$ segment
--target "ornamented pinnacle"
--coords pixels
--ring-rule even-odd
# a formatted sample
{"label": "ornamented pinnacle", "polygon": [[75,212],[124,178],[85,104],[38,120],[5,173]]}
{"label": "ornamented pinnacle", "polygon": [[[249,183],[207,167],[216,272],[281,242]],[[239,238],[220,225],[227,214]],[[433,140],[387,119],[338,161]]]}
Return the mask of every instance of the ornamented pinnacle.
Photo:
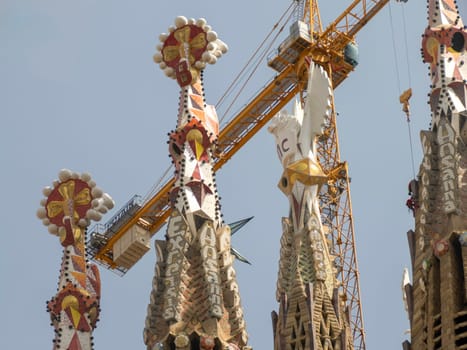
{"label": "ornamented pinnacle", "polygon": [[466,89],[467,69],[467,55],[466,51],[467,33],[454,0],[429,0],[429,23],[422,40],[422,51],[423,61],[430,65],[430,76],[432,80],[430,99],[430,103],[432,111],[432,126],[436,129],[442,119],[446,119],[463,139],[464,144],[467,140],[467,131],[465,127],[465,117],[458,114],[465,112],[467,105],[467,93]]}
{"label": "ornamented pinnacle", "polygon": [[466,336],[465,330],[460,327],[459,316],[466,314],[467,251],[463,243],[463,235],[467,228],[467,68],[467,32],[459,15],[459,11],[455,0],[428,0],[428,25],[423,35],[422,44],[422,55],[424,62],[429,64],[430,77],[432,81],[430,99],[432,117],[430,130],[421,131],[421,142],[424,155],[417,178],[410,182],[409,189],[411,196],[409,204],[414,211],[415,229],[407,232],[412,263],[413,285],[407,278],[403,285],[404,294],[411,327],[410,340],[403,344],[404,349],[440,348],[444,349],[455,348],[458,344],[458,340]]}
{"label": "ornamented pinnacle", "polygon": [[169,34],[160,35],[161,42],[154,59],[169,77],[176,79],[181,88],[177,125],[176,129],[169,133],[169,152],[175,167],[175,182],[170,194],[172,213],[168,223],[166,241],[155,241],[158,256],[144,333],[144,340],[148,349],[207,350],[241,349],[246,347],[247,337],[233,263],[235,258],[231,253],[231,230],[223,221],[213,168],[213,152],[219,131],[219,124],[215,108],[206,104],[201,73],[207,63],[213,64],[228,48],[202,19],[196,20],[178,17]]}
{"label": "ornamented pinnacle", "polygon": [[164,33],[159,36],[161,43],[157,47],[157,52],[153,57],[155,62],[159,64],[160,68],[164,71],[167,76],[177,80],[180,86],[186,86],[197,80],[201,71],[205,68],[207,63],[211,64],[215,64],[222,54],[227,52],[227,45],[218,38],[217,33],[211,30],[205,19],[195,20],[180,16],[175,19],[175,26],[169,27],[169,33]]}
{"label": "ornamented pinnacle", "polygon": [[344,314],[341,310],[341,299],[338,295],[338,285],[334,263],[334,259],[327,242],[326,231],[321,222],[320,204],[318,195],[320,186],[328,180],[317,160],[315,138],[322,132],[321,128],[330,112],[332,93],[328,76],[321,66],[310,63],[306,104],[304,109],[297,100],[292,114],[282,111],[272,120],[269,130],[275,137],[278,155],[285,169],[278,186],[288,197],[290,204],[290,216],[282,220],[283,229],[276,297],[280,305],[278,315],[274,313],[275,350],[290,349],[298,350],[313,349],[342,349],[349,345],[345,337],[348,330]]}
{"label": "ornamented pinnacle", "polygon": [[85,231],[91,220],[98,221],[114,204],[110,196],[102,192],[88,174],[79,174],[65,169],[59,172],[59,180],[54,181],[53,186],[44,188],[43,193],[45,197],[41,202],[37,215],[48,228],[49,232],[58,236],[64,249],[57,293],[46,305],[55,329],[54,350],[64,349],[71,350],[89,350],[93,348],[92,333],[99,316],[100,282],[99,272],[96,265],[87,263],[85,247]]}

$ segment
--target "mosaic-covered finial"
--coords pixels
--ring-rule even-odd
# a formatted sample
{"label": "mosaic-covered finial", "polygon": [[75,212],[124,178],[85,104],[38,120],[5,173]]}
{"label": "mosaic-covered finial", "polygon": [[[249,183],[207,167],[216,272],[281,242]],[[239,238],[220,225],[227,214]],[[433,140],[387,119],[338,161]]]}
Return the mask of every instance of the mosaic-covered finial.
{"label": "mosaic-covered finial", "polygon": [[227,45],[218,38],[217,33],[213,31],[203,18],[196,20],[187,18],[183,16],[180,16],[175,19],[175,26],[169,27],[169,33],[162,33],[159,37],[161,42],[157,47],[157,53],[153,56],[154,60],[165,73],[169,77],[177,80],[180,86],[185,86],[190,84],[198,78],[200,72],[206,67],[206,64],[215,64],[222,54],[226,53],[228,49]]}
{"label": "mosaic-covered finial", "polygon": [[112,198],[101,190],[87,173],[79,174],[63,168],[59,173],[59,179],[54,181],[52,187],[48,186],[43,189],[43,193],[46,198],[41,201],[41,205],[37,212],[38,218],[42,220],[43,224],[48,227],[49,232],[53,234],[60,234],[65,228],[64,220],[66,216],[71,219],[73,224],[83,228],[90,225],[91,220],[99,221],[106,212],[114,207],[114,203]]}
{"label": "mosaic-covered finial", "polygon": [[57,293],[47,304],[47,310],[50,314],[52,323],[55,330],[54,350],[63,349],[72,350],[93,349],[92,332],[98,322],[100,298],[100,278],[98,269],[96,265],[88,263],[86,256],[85,241],[86,228],[91,220],[98,221],[109,209],[113,208],[114,203],[110,196],[97,187],[89,174],[79,174],[63,168],[59,174],[59,179],[53,182],[53,186],[44,188],[43,193],[45,198],[41,200],[41,205],[36,214],[48,228],[49,232],[59,236],[60,242],[64,248]]}

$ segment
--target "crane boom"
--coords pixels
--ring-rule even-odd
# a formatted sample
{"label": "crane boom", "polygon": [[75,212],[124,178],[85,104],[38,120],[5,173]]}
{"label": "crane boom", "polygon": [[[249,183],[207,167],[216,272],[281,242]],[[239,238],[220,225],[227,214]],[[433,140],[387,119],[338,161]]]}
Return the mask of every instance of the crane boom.
{"label": "crane boom", "polygon": [[[306,57],[312,57],[314,61],[332,65],[332,81],[334,89],[342,83],[354,67],[349,63],[345,61],[344,48],[353,41],[355,36],[364,25],[386,5],[389,0],[355,0],[349,7],[316,38],[303,38],[293,43],[285,52],[276,51],[277,56],[268,63],[280,73],[270,81],[220,132],[218,146],[218,153],[213,167],[216,172],[246,143],[283,107],[299,92],[301,87],[305,83],[302,69]],[[135,225],[144,229],[152,236],[164,225],[171,212],[169,202],[169,192],[174,182],[173,178],[168,181],[132,215],[128,221],[116,228],[108,227],[99,236],[100,240],[95,242],[94,246],[88,248],[95,260],[99,261],[111,269],[122,268],[114,260],[113,248],[116,242]],[[129,268],[124,266],[123,272]]]}

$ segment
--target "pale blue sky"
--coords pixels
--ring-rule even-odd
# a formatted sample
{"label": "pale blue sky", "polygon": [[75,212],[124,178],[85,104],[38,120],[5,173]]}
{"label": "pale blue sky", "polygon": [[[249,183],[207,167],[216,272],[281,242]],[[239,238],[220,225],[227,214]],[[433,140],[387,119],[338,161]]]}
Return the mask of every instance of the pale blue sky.
{"label": "pale blue sky", "polygon": [[[207,102],[214,105],[231,81],[289,4],[289,0],[224,2],[208,0],[193,2],[183,1],[63,0],[1,0],[0,5],[0,115],[3,122],[0,131],[1,181],[4,185],[1,204],[3,241],[0,250],[0,303],[3,314],[0,321],[0,349],[52,349],[53,330],[44,303],[54,295],[59,272],[61,249],[57,238],[50,235],[35,216],[43,187],[50,184],[61,168],[90,172],[100,186],[116,200],[116,210],[135,194],[145,195],[170,164],[166,144],[167,132],[175,127],[178,102],[178,85],[166,77],[152,61],[159,33],[166,31],[177,15],[206,19],[231,49],[214,65],[204,71]],[[402,303],[400,285],[403,268],[409,264],[406,231],[413,227],[413,220],[406,207],[407,185],[412,175],[407,126],[398,102],[399,90],[395,68],[388,6],[359,33],[360,66],[335,92],[342,160],[349,160],[354,218],[361,278],[362,300],[368,348],[399,349],[408,323]],[[225,220],[230,222],[252,215],[256,218],[233,238],[234,246],[252,261],[252,266],[235,263],[251,344],[257,350],[272,349],[271,310],[276,309],[275,290],[282,216],[288,215],[288,201],[276,187],[282,171],[276,156],[273,137],[264,129],[218,173],[218,182]],[[103,295],[101,319],[95,332],[96,349],[144,349],[142,334],[156,255],[153,249],[123,278],[101,269]],[[405,4],[412,87],[412,122],[416,167],[421,160],[418,131],[429,126],[430,116],[426,102],[429,89],[428,68],[420,62],[420,37],[426,25],[426,2],[413,0]],[[401,4],[391,2],[402,90],[408,87]],[[320,3],[325,25],[346,7],[351,1],[329,0]],[[276,73],[264,65],[241,100],[241,105]]]}

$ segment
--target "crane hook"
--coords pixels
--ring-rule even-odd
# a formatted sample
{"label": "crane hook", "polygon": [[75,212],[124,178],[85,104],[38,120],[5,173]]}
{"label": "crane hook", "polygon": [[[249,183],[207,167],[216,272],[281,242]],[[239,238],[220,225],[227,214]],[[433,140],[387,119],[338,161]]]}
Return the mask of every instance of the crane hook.
{"label": "crane hook", "polygon": [[410,87],[409,89],[405,91],[400,95],[399,100],[402,105],[402,109],[406,114],[408,123],[410,120],[410,105],[409,101],[412,95],[412,90]]}

